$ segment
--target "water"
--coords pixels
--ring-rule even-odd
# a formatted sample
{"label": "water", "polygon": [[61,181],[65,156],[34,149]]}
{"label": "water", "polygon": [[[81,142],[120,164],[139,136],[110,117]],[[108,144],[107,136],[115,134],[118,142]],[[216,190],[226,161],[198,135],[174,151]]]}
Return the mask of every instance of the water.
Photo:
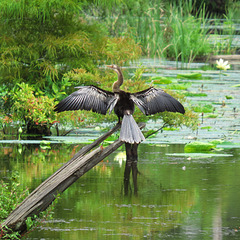
{"label": "water", "polygon": [[[194,80],[182,79],[181,82],[191,82],[192,84],[188,91],[195,92],[200,90],[203,83],[203,91],[207,93],[207,97],[188,97],[190,104],[200,104],[204,102],[215,102],[215,111],[218,116],[214,119],[205,116],[199,126],[198,132],[185,128],[175,131],[164,131],[139,146],[139,154],[137,182],[131,175],[129,185],[124,181],[125,161],[124,147],[120,148],[87,173],[63,193],[57,204],[53,214],[53,219],[43,223],[27,235],[25,239],[142,239],[240,239],[240,207],[239,203],[240,195],[240,146],[239,129],[240,125],[239,116],[239,88],[231,87],[239,83],[239,70],[231,70],[220,82],[218,71],[203,71],[195,67],[201,67],[205,64],[196,64],[193,71],[202,71],[204,76],[211,76],[211,80]],[[28,141],[1,141],[0,156],[0,178],[6,180],[9,173],[18,171],[20,175],[20,180],[23,187],[28,187],[31,191],[72,157],[84,144],[88,138],[84,133],[84,137],[78,136],[79,140],[68,138],[67,143],[62,143],[63,138],[51,138],[51,149],[42,149],[38,141],[32,143]],[[217,147],[221,149],[214,154],[184,155],[184,145],[193,138],[203,141],[208,141],[214,139],[221,139],[225,142]],[[155,73],[164,76],[175,76],[184,70],[171,69],[169,64],[165,64]],[[89,130],[91,138],[99,136],[100,132]],[[149,122],[147,127],[151,128],[161,124]],[[232,95],[233,99],[226,100],[225,95]],[[223,99],[227,105],[221,106]],[[161,64],[155,61],[156,66]],[[232,112],[235,106],[236,111]],[[207,129],[203,127],[212,127]]]}
{"label": "water", "polygon": [[[199,157],[190,159],[184,156],[169,156],[168,154],[184,152],[184,144],[158,145],[141,144],[139,148],[139,156],[138,169],[140,173],[137,180],[137,191],[131,178],[127,194],[124,185],[124,171],[125,165],[123,148],[111,155],[75,183],[64,193],[56,206],[52,220],[42,224],[27,235],[27,239],[239,239],[240,218],[239,193],[240,181],[240,148],[226,149],[221,152],[229,155],[226,157],[213,157],[209,158]],[[32,190],[48,176],[57,169],[77,150],[82,146],[66,146],[57,144],[52,146],[52,150],[42,150],[36,145],[30,145],[21,154],[14,150],[17,146],[3,147],[1,169],[6,168],[10,171],[19,170],[23,185],[27,186]]]}

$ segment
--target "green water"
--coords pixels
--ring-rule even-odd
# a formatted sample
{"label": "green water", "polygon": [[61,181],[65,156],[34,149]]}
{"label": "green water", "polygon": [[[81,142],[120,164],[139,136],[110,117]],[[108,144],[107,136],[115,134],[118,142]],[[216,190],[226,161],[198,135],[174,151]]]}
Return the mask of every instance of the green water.
{"label": "green water", "polygon": [[[140,144],[139,153],[137,186],[135,188],[131,178],[127,192],[124,183],[124,173],[125,165],[123,148],[111,155],[86,174],[64,192],[55,209],[52,220],[39,226],[26,236],[27,239],[231,239],[238,239],[240,227],[240,207],[239,203],[240,195],[240,148],[227,149],[223,151],[228,157],[195,158],[177,157],[166,155],[173,153],[182,153],[184,146],[180,144],[166,145],[158,145]],[[82,146],[56,144],[49,150],[43,150],[37,145],[29,145],[22,150],[16,145],[2,145],[1,152],[1,178],[5,177],[8,172],[18,170],[23,184],[32,190],[57,169],[77,150]]]}

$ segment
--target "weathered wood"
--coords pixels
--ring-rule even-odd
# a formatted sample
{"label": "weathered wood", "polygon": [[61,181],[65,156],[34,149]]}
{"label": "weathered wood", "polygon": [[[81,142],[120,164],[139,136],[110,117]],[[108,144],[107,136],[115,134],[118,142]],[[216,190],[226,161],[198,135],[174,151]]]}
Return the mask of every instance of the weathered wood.
{"label": "weathered wood", "polygon": [[[37,215],[48,207],[55,198],[57,194],[61,193],[74,183],[76,180],[84,174],[110,154],[124,143],[119,140],[117,140],[106,148],[99,147],[94,150],[86,155],[84,155],[94,147],[98,145],[105,139],[121,127],[117,124],[115,127],[92,143],[84,147],[68,162],[59,169],[52,175],[35,189],[8,217],[2,225],[7,226],[15,231],[24,232],[26,229],[26,225],[25,220],[30,216]],[[146,124],[139,124],[139,128],[143,128]]]}

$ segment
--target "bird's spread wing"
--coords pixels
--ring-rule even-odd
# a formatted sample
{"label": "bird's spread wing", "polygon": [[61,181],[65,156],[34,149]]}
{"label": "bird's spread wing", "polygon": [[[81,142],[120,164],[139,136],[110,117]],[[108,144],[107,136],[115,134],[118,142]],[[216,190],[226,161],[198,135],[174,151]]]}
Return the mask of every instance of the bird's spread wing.
{"label": "bird's spread wing", "polygon": [[135,93],[131,94],[131,98],[144,114],[148,115],[155,114],[155,113],[167,111],[172,112],[179,112],[183,114],[185,113],[185,111],[183,105],[178,101],[170,95],[163,91],[163,90],[151,87],[147,89],[140,92]]}
{"label": "bird's spread wing", "polygon": [[78,90],[74,92],[64,99],[59,103],[56,105],[54,111],[58,112],[74,110],[91,110],[94,112],[100,113],[105,115],[108,109],[114,105],[116,96],[112,92],[106,91],[102,89],[95,86],[80,86],[82,87],[78,87],[77,86]]}

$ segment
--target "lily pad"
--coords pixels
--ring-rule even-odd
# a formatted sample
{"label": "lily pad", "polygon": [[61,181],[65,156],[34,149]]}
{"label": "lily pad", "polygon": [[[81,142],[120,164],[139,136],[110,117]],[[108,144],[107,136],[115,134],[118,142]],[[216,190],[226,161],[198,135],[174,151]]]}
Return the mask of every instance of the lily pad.
{"label": "lily pad", "polygon": [[204,126],[206,127],[201,127],[201,129],[202,129],[205,130],[203,129],[209,130],[213,128],[210,126]]}
{"label": "lily pad", "polygon": [[184,74],[177,74],[177,78],[182,78],[195,79],[199,79],[203,76],[202,75],[201,73],[186,73]]}
{"label": "lily pad", "polygon": [[217,157],[231,157],[234,155],[230,154],[223,154],[207,153],[170,153],[165,155],[170,156],[175,156],[186,157],[190,157],[192,159],[206,158]]}
{"label": "lily pad", "polygon": [[40,148],[43,149],[51,149],[51,145],[50,147],[51,143],[50,141],[42,140],[40,143]]}
{"label": "lily pad", "polygon": [[152,79],[152,82],[153,80],[155,84],[168,84],[172,83],[172,78],[168,77],[158,76],[150,78]]}
{"label": "lily pad", "polygon": [[208,95],[205,93],[199,92],[201,93],[193,92],[185,92],[184,95],[190,97],[205,97]]}
{"label": "lily pad", "polygon": [[186,90],[190,87],[191,87],[192,84],[190,83],[185,83],[179,84],[180,83],[176,84],[171,84],[167,86],[167,89],[180,90]]}
{"label": "lily pad", "polygon": [[196,142],[192,142],[185,145],[184,150],[185,153],[194,153],[209,152],[215,148],[216,148],[216,145],[212,143],[205,142],[201,142],[197,141]]}
{"label": "lily pad", "polygon": [[210,118],[217,118],[218,116],[218,114],[209,114],[205,117]]}
{"label": "lily pad", "polygon": [[214,107],[212,105],[208,104],[202,105],[203,104],[199,104],[195,106],[194,106],[193,110],[196,112],[210,113],[213,112]]}

